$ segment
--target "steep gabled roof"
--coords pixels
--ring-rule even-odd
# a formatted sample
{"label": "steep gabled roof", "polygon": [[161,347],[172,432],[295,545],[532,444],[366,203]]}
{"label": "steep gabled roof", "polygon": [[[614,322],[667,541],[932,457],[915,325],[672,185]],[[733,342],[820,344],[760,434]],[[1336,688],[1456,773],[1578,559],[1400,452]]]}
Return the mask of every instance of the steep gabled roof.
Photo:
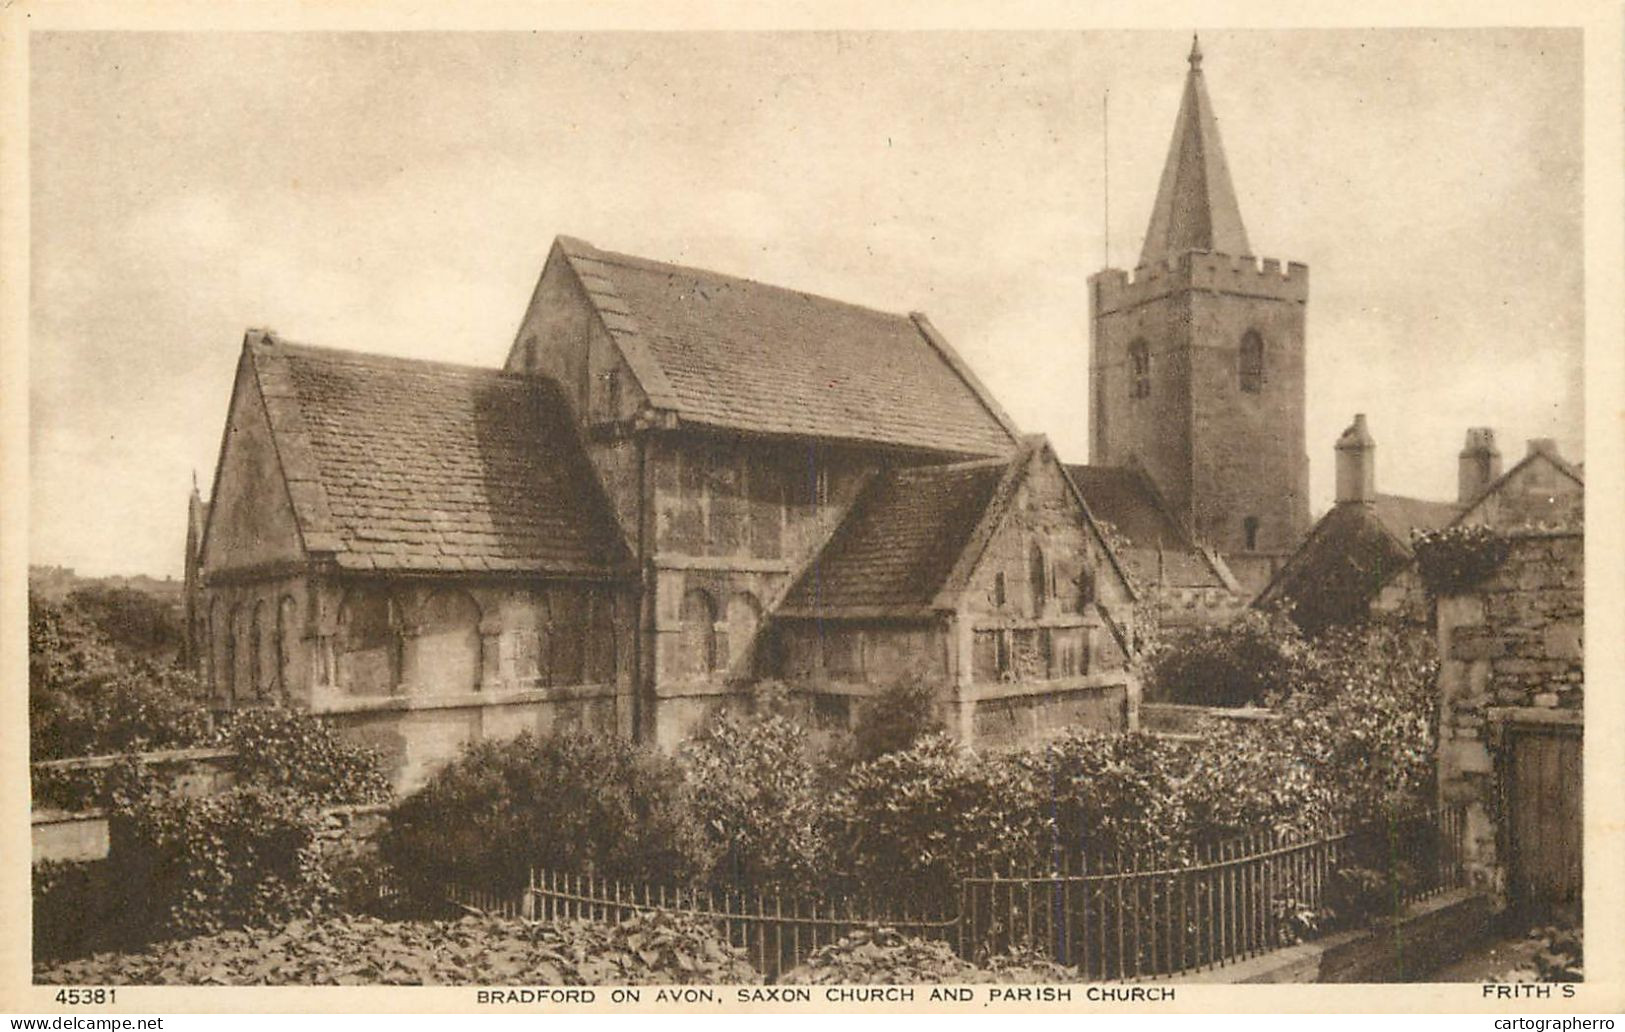
{"label": "steep gabled roof", "polygon": [[841,525],[783,600],[780,613],[796,615],[921,615],[936,610],[939,595],[986,515],[1000,484],[1008,478],[1013,463],[1007,460],[982,460],[965,463],[894,470],[877,476],[860,496]]}
{"label": "steep gabled roof", "polygon": [[1256,598],[1254,605],[1260,608],[1289,610],[1306,627],[1351,620],[1362,614],[1386,583],[1414,562],[1407,537],[1396,536],[1372,504],[1346,503],[1337,505],[1317,522],[1307,537]]}
{"label": "steep gabled roof", "polygon": [[1585,483],[1583,465],[1568,462],[1549,448],[1532,448],[1523,458],[1485,487],[1468,505],[1458,507],[1451,523],[1466,523],[1486,501],[1500,494],[1518,476],[1533,463],[1543,461],[1549,464],[1562,475],[1572,480],[1583,489]]}
{"label": "steep gabled roof", "polygon": [[1133,467],[1070,464],[1065,467],[1096,519],[1110,525],[1129,546],[1121,557],[1144,586],[1161,582],[1176,587],[1229,587],[1214,559],[1192,542],[1144,472]]}
{"label": "steep gabled roof", "polygon": [[570,574],[604,573],[625,562],[624,549],[556,388],[544,382],[487,369],[296,345],[253,333],[244,345],[268,416],[277,457],[306,550],[313,555],[329,554],[342,569],[405,571],[493,571]]}
{"label": "steep gabled roof", "polygon": [[689,423],[734,430],[879,444],[968,456],[1010,454],[1019,442],[1015,425],[924,316],[887,313],[732,276],[601,250],[583,241],[560,236],[555,244],[573,269],[603,325],[616,342],[652,406]]}
{"label": "steep gabled roof", "polygon": [[1144,265],[1192,250],[1210,251],[1233,256],[1248,256],[1251,252],[1219,136],[1218,127],[1202,71],[1202,53],[1194,40],[1184,92],[1139,264]]}
{"label": "steep gabled roof", "polygon": [[778,609],[779,616],[836,618],[917,617],[954,609],[1012,501],[1038,461],[1054,464],[1060,479],[1131,598],[1135,594],[1121,564],[1074,482],[1066,475],[1045,437],[1033,434],[1011,458],[896,469],[877,475],[866,487],[826,545],[800,575]]}

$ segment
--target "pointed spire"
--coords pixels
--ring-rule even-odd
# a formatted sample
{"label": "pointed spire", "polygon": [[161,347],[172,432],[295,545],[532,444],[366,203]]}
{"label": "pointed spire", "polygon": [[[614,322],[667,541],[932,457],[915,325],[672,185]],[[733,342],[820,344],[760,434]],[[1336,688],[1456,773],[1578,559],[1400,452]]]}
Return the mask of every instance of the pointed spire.
{"label": "pointed spire", "polygon": [[1140,261],[1142,265],[1195,249],[1248,257],[1251,252],[1226,163],[1202,69],[1203,57],[1198,38],[1193,37],[1184,93]]}

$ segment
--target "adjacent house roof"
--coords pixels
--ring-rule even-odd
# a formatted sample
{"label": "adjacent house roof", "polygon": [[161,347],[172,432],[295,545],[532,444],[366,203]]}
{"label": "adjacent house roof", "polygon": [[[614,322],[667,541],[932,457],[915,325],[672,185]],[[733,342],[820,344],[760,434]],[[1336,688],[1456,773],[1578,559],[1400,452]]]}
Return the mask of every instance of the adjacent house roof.
{"label": "adjacent house roof", "polygon": [[1144,472],[1130,467],[1070,464],[1065,467],[1096,519],[1111,526],[1129,546],[1119,554],[1142,585],[1165,584],[1177,587],[1229,587],[1218,566],[1219,561],[1192,543]]}
{"label": "adjacent house roof", "polygon": [[302,540],[310,553],[330,553],[341,569],[403,571],[593,572],[622,560],[623,547],[556,388],[544,382],[486,369],[302,346],[252,333],[244,348],[263,399]]}
{"label": "adjacent house roof", "polygon": [[[1046,439],[1039,435],[1027,438],[1012,458],[896,469],[877,475],[863,490],[830,540],[799,577],[780,605],[779,615],[835,618],[917,616],[953,609],[1008,507],[1037,460],[1058,464]],[[1122,575],[1119,561],[1071,479],[1060,476],[1076,499],[1084,520],[1095,530],[1103,552]]]}
{"label": "adjacent house roof", "polygon": [[1340,502],[1317,522],[1307,537],[1254,600],[1260,608],[1288,608],[1305,627],[1352,620],[1363,614],[1384,585],[1415,561],[1410,546],[1412,532],[1438,529],[1450,523],[1461,509],[1453,503],[1426,500],[1378,493],[1370,503]]}
{"label": "adjacent house roof", "polygon": [[923,315],[893,314],[726,275],[601,250],[583,241],[560,236],[555,243],[578,277],[605,328],[611,334],[652,405],[690,423],[757,433],[784,434],[896,446],[969,456],[1009,454],[1019,443],[1015,425]]}
{"label": "adjacent house roof", "polygon": [[1221,144],[1216,119],[1202,73],[1202,55],[1198,44],[1193,40],[1189,71],[1173,135],[1139,264],[1144,265],[1194,249],[1237,256],[1252,254]]}
{"label": "adjacent house roof", "polygon": [[[1583,464],[1572,463],[1563,458],[1551,447],[1532,448],[1523,458],[1485,487],[1470,504],[1456,508],[1451,522],[1465,523],[1481,517],[1485,504],[1507,490],[1532,464],[1543,461],[1551,465],[1560,475],[1571,480],[1583,490],[1584,484]],[[1557,497],[1550,500],[1555,505]]]}

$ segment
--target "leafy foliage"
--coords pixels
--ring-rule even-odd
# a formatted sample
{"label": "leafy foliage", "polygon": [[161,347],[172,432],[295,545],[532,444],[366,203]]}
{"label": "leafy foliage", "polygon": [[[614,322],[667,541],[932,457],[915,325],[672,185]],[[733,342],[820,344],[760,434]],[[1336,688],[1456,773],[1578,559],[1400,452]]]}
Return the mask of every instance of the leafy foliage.
{"label": "leafy foliage", "polygon": [[228,927],[272,923],[319,910],[331,890],[319,854],[320,814],[294,793],[249,786],[206,798],[191,798],[166,787],[116,809],[110,819],[110,861],[128,883],[142,888],[127,901],[129,921],[156,937],[206,933]]}
{"label": "leafy foliage", "polygon": [[690,817],[718,853],[711,877],[736,888],[759,890],[804,887],[817,875],[824,857],[824,796],[818,788],[819,774],[807,750],[806,733],[797,725],[780,716],[750,719],[724,716],[712,721],[682,748],[680,759]]}
{"label": "leafy foliage", "polygon": [[1509,550],[1507,539],[1493,528],[1476,525],[1456,525],[1433,531],[1419,531],[1413,534],[1411,545],[1423,582],[1435,596],[1459,594],[1472,588],[1499,567],[1506,558]]}
{"label": "leafy foliage", "polygon": [[1529,937],[1537,943],[1537,948],[1530,958],[1530,965],[1514,971],[1507,981],[1520,982],[1584,982],[1583,945],[1583,930],[1579,927],[1549,926],[1534,929]]}
{"label": "leafy foliage", "polygon": [[1314,653],[1288,619],[1250,610],[1227,624],[1193,630],[1167,641],[1147,657],[1147,698],[1183,704],[1231,707],[1269,705],[1283,699],[1313,675]]}
{"label": "leafy foliage", "polygon": [[114,648],[125,654],[138,656],[166,664],[177,656],[185,636],[179,604],[133,588],[102,585],[89,585],[75,590],[68,596],[67,605],[82,614]]}
{"label": "leafy foliage", "polygon": [[937,687],[923,678],[911,678],[887,688],[874,698],[863,701],[858,710],[854,728],[854,757],[857,762],[866,762],[887,754],[907,749],[925,736],[942,732],[944,728],[937,706]]}
{"label": "leafy foliage", "polygon": [[1134,855],[1168,857],[1189,829],[1182,796],[1185,785],[1177,778],[1183,759],[1181,746],[1147,734],[1110,734],[1077,730],[1032,753],[1018,754],[1014,759],[1031,773],[1027,780],[1035,794],[1027,805],[1049,821],[1055,847],[1103,859]]}
{"label": "leafy foliage", "polygon": [[979,758],[965,753],[943,735],[924,737],[910,748],[855,767],[831,802],[831,849],[840,869],[831,873],[843,888],[870,894],[916,910],[945,910],[957,899],[958,879],[969,875],[973,864],[994,865],[1029,862],[1047,836],[1048,825],[1036,806],[1038,782],[1026,766],[997,758]]}
{"label": "leafy foliage", "polygon": [[297,792],[316,805],[339,805],[378,802],[390,796],[390,785],[378,754],[343,740],[331,727],[313,715],[299,711],[279,709],[247,709],[234,712],[218,737],[220,742],[236,751],[233,763],[239,783]]}
{"label": "leafy foliage", "polygon": [[61,605],[32,599],[29,616],[29,712],[31,757],[36,760],[195,745],[208,735],[209,714],[201,702],[195,676],[154,661],[151,657],[120,648],[92,618],[70,603]]}
{"label": "leafy foliage", "polygon": [[859,928],[836,942],[815,950],[803,964],[781,976],[780,984],[884,985],[934,983],[1064,983],[1078,980],[1078,970],[1058,965],[1033,952],[1013,952],[994,956],[980,966],[964,961],[947,943],[905,935],[890,927]]}
{"label": "leafy foliage", "polygon": [[709,846],[684,807],[680,772],[672,760],[613,736],[572,730],[540,738],[527,733],[509,741],[477,743],[437,773],[425,787],[394,806],[379,844],[383,857],[407,878],[418,895],[431,896],[446,883],[466,884],[497,892],[522,888],[532,866],[596,873],[611,877],[664,881],[701,879],[710,869]]}
{"label": "leafy foliage", "polygon": [[161,944],[136,953],[104,953],[71,962],[35,964],[34,979],[39,984],[304,985],[531,985],[535,986],[747,983],[761,980],[742,955],[704,922],[663,914],[648,914],[611,927],[583,921],[552,924],[472,916],[453,921],[390,922],[367,916],[346,916],[317,921],[294,920],[275,930],[245,929]]}

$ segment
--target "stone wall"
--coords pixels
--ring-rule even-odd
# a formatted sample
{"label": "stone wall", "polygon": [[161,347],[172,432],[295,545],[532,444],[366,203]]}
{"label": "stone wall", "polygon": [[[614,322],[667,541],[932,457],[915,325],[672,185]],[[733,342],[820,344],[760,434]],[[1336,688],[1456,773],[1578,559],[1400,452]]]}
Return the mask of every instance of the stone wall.
{"label": "stone wall", "polygon": [[1582,532],[1519,532],[1508,535],[1509,555],[1497,571],[1469,592],[1437,599],[1437,620],[1440,660],[1439,796],[1442,805],[1466,805],[1467,867],[1473,883],[1496,892],[1505,892],[1503,808],[1498,779],[1506,760],[1497,753],[1505,725],[1519,723],[1574,723],[1583,719],[1584,538]]}

